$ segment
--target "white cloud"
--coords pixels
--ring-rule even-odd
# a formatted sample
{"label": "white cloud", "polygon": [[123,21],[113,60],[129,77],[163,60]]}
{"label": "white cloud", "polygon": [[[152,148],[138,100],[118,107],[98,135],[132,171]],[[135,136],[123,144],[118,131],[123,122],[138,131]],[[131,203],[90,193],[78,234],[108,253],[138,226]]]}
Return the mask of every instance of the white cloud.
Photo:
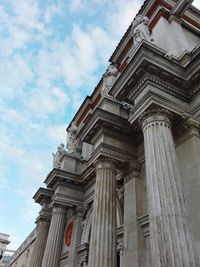
{"label": "white cloud", "polygon": [[13,0],[10,2],[13,8],[13,10],[16,15],[16,23],[28,29],[35,29],[39,31],[43,32],[44,28],[44,26],[40,21],[40,11],[37,0]]}
{"label": "white cloud", "polygon": [[62,2],[61,2],[57,4],[54,4],[56,3],[49,5],[48,6],[45,12],[44,16],[45,18],[45,22],[48,23],[50,22],[52,18],[56,15],[60,15],[62,16],[64,12],[64,6]]}
{"label": "white cloud", "polygon": [[33,199],[27,199],[25,203],[25,207],[20,210],[21,216],[25,219],[23,220],[27,223],[33,223],[36,219],[38,216],[38,214],[41,208],[38,204],[36,204],[31,200]]}
{"label": "white cloud", "polygon": [[31,96],[31,97],[25,104],[30,111],[34,112],[34,116],[36,116],[40,118],[42,118],[46,116],[51,113],[55,113],[55,115],[60,116],[62,116],[66,109],[69,101],[68,96],[61,88],[54,86],[53,87],[47,88],[39,88],[34,91]]}
{"label": "white cloud", "polygon": [[198,0],[194,0],[193,3],[193,4],[196,8],[200,9],[200,1]]}
{"label": "white cloud", "polygon": [[86,2],[83,0],[71,0],[69,5],[70,9],[71,12],[75,12],[79,11],[79,12],[84,9]]}
{"label": "white cloud", "polygon": [[67,124],[62,124],[60,125],[52,125],[47,128],[47,135],[50,141],[54,143],[55,144],[63,143],[66,144],[66,138],[67,134],[66,132]]}
{"label": "white cloud", "polygon": [[32,81],[33,75],[33,73],[29,64],[23,57],[23,56],[16,55],[11,58],[1,60],[0,63],[0,82],[1,80],[0,87],[0,92],[1,96],[7,97],[11,97],[11,98],[17,95],[18,96],[22,93],[25,86]]}
{"label": "white cloud", "polygon": [[[104,0],[86,1],[73,0],[69,3],[72,12],[80,12],[82,17],[72,24],[72,29],[58,34],[56,26],[52,27],[51,22],[57,14],[63,18],[66,12],[63,1],[53,1],[45,9],[38,0],[7,0],[11,10],[11,14],[0,5],[0,21],[1,27],[0,32],[3,36],[0,40],[0,50],[3,51],[0,62],[0,92],[3,100],[0,100],[1,125],[0,132],[0,141],[1,153],[0,158],[2,169],[0,180],[3,191],[8,185],[19,198],[24,199],[25,203],[21,210],[21,215],[26,215],[27,224],[35,220],[38,211],[31,198],[39,186],[44,186],[42,183],[47,173],[51,169],[53,149],[61,142],[66,143],[66,127],[65,120],[69,121],[79,107],[85,97],[96,85],[100,77],[99,68],[105,68],[109,57],[126,27],[132,20],[138,5],[136,1],[117,1],[109,2]],[[15,166],[15,179],[8,183],[7,172],[7,167]],[[14,238],[13,245],[23,241],[15,232],[5,229]],[[88,22],[81,23],[85,11],[90,14]],[[94,13],[102,12],[101,21],[95,20]],[[68,16],[64,20],[68,23]]]}
{"label": "white cloud", "polygon": [[115,8],[114,12],[111,13],[112,8],[112,4],[110,7],[106,12],[106,23],[109,30],[115,37],[119,43],[119,38],[123,36],[121,35],[124,34],[133,19],[141,6],[141,4],[139,0],[138,1],[126,0],[117,0],[119,1],[114,1],[115,3]]}

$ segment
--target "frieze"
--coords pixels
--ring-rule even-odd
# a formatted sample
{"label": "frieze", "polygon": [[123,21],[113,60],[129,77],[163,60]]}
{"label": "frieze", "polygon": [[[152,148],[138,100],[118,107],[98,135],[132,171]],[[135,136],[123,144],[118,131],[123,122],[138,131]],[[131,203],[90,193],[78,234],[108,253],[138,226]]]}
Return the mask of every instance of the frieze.
{"label": "frieze", "polygon": [[184,92],[181,90],[167,83],[160,79],[155,76],[151,75],[147,74],[149,75],[145,75],[138,84],[136,88],[129,94],[128,98],[129,100],[133,100],[133,99],[136,95],[142,88],[142,87],[147,81],[152,82],[152,83],[161,87],[169,92],[169,91],[174,94],[185,99],[188,99],[189,97],[186,92]]}
{"label": "frieze", "polygon": [[[131,132],[125,131],[124,131],[118,127],[119,128],[113,127],[111,124],[110,127],[105,127],[103,128],[103,132],[111,137],[112,137],[117,140],[121,141],[123,143],[133,143],[133,133],[130,131]],[[130,134],[132,133],[132,135]]]}

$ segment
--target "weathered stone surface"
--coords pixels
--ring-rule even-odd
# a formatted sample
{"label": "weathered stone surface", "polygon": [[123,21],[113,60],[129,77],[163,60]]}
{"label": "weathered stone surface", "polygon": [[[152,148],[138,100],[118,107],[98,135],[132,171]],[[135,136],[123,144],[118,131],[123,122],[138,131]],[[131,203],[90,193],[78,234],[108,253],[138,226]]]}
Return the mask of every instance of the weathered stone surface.
{"label": "weathered stone surface", "polygon": [[175,148],[171,131],[171,126],[169,118],[169,112],[159,108],[157,115],[155,109],[153,112],[149,111],[144,114],[142,118],[142,122],[145,148],[146,172],[147,185],[149,204],[150,236],[151,242],[152,266],[157,267],[186,266],[195,267],[199,266],[198,260],[191,233],[190,220],[188,212],[186,208],[185,200],[182,183],[178,168]]}
{"label": "weathered stone surface", "polygon": [[108,159],[106,160],[96,162],[96,177],[95,198],[94,203],[91,236],[90,244],[89,261],[88,267],[116,267],[117,246],[116,237],[117,233],[116,232],[116,177],[115,164]]}
{"label": "weathered stone surface", "polygon": [[38,230],[35,243],[34,244],[33,252],[32,255],[30,265],[32,267],[36,267],[41,266],[44,254],[47,238],[49,229],[50,221],[48,220],[42,220],[42,219],[38,221]]}
{"label": "weathered stone surface", "polygon": [[65,226],[66,209],[64,207],[58,206],[54,206],[53,208],[52,215],[47,242],[44,254],[43,262],[42,263],[42,267],[59,267],[60,265],[60,258],[63,241],[64,232]]}

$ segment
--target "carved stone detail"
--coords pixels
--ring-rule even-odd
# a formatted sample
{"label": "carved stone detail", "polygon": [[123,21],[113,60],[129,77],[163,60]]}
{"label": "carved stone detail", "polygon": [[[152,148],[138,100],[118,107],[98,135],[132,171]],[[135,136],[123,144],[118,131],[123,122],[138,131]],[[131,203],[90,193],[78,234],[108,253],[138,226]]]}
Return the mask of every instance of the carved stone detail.
{"label": "carved stone detail", "polygon": [[96,169],[96,170],[104,168],[103,169],[107,168],[106,169],[108,168],[109,169],[115,169],[113,170],[117,169],[115,168],[117,163],[118,162],[114,159],[106,157],[102,157],[98,158],[97,160],[95,160],[93,164]]}
{"label": "carved stone detail", "polygon": [[171,127],[171,124],[170,119],[173,117],[172,112],[164,108],[151,108],[142,113],[142,114],[139,118],[139,122],[142,126],[143,124],[143,129],[146,130],[148,126],[149,127],[152,127],[156,125],[163,124],[167,127]]}
{"label": "carved stone detail", "polygon": [[117,239],[117,251],[119,251],[119,255],[122,256],[123,256],[124,246],[124,244],[123,239],[119,239],[118,241]]}
{"label": "carved stone detail", "polygon": [[152,42],[154,41],[150,34],[148,26],[149,26],[149,19],[147,17],[140,14],[136,16],[133,21],[132,24],[131,32],[133,37],[133,41],[136,48],[142,41],[142,40],[146,40],[150,42]]}
{"label": "carved stone detail", "polygon": [[89,248],[88,243],[84,243],[80,245],[76,248],[77,250],[77,251],[79,258],[79,267],[87,267],[88,265],[88,254]]}
{"label": "carved stone detail", "polygon": [[77,142],[77,132],[78,130],[76,122],[72,122],[72,123],[69,129],[68,128],[67,143],[67,147],[68,153],[72,154],[72,153],[76,152]]}
{"label": "carved stone detail", "polygon": [[81,225],[83,230],[82,234],[81,243],[83,243],[87,241],[86,238],[87,232],[87,228],[90,217],[93,209],[93,205],[89,206],[90,205],[86,205],[84,209],[84,213],[83,218],[82,225]]}
{"label": "carved stone detail", "polygon": [[53,157],[53,168],[60,168],[61,161],[60,163],[60,161],[62,157],[65,153],[66,152],[65,147],[63,143],[62,143],[57,147],[57,151],[54,155],[54,153],[52,153]]}
{"label": "carved stone detail", "polygon": [[191,98],[186,94],[188,93],[184,92],[181,90],[162,80],[155,76],[147,74],[146,76],[142,78],[140,82],[136,85],[136,87],[129,95],[128,99],[130,100],[138,93],[141,88],[147,81],[152,82],[156,85],[157,85],[168,91],[170,91],[174,94],[183,98],[187,99]]}

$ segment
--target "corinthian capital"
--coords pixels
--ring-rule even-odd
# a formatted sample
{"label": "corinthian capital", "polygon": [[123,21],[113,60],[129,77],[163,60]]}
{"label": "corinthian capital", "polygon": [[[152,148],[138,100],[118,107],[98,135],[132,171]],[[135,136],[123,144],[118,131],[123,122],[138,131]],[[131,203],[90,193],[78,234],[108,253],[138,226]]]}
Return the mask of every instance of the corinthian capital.
{"label": "corinthian capital", "polygon": [[158,125],[163,125],[163,124],[168,127],[171,127],[172,112],[166,109],[161,107],[162,108],[157,107],[159,108],[152,108],[147,110],[143,112],[139,118],[139,122],[141,126],[143,129],[147,127]]}
{"label": "corinthian capital", "polygon": [[112,168],[116,169],[117,161],[111,158],[107,157],[101,157],[99,158],[93,163],[95,168],[96,168],[96,170],[103,168],[110,168],[108,169]]}

